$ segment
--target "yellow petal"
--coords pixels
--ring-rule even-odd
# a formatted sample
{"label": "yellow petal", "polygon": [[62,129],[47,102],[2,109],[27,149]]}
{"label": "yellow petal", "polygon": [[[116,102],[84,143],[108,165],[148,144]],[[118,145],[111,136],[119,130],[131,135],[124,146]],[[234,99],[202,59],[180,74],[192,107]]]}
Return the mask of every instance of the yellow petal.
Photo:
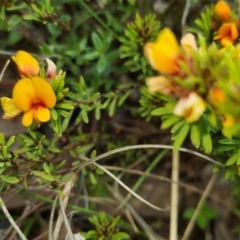
{"label": "yellow petal", "polygon": [[199,119],[202,115],[206,109],[206,104],[202,98],[194,92],[192,92],[186,97],[184,97],[180,99],[174,109],[174,113],[176,116],[183,117],[185,118],[186,122],[191,123],[199,120]]}
{"label": "yellow petal", "polygon": [[[27,78],[25,78],[20,80],[19,80],[14,87],[13,92],[13,100],[16,106],[20,109],[25,112],[31,110],[33,106],[33,102],[36,98],[36,96],[35,91],[33,87],[32,80]],[[41,91],[44,92],[44,88],[42,88]]]}
{"label": "yellow petal", "polygon": [[232,127],[235,122],[235,120],[232,116],[228,115],[224,117],[226,118],[225,119],[223,123],[223,126],[226,128]]}
{"label": "yellow petal", "polygon": [[4,112],[3,118],[6,119],[10,119],[15,117],[19,115],[22,111],[18,108],[17,107],[14,103],[13,99],[5,97],[2,97],[1,100],[2,105]]}
{"label": "yellow petal", "polygon": [[223,37],[220,41],[222,45],[222,46],[226,47],[233,44],[233,41],[231,37],[229,36],[225,36],[227,37]]}
{"label": "yellow petal", "polygon": [[180,50],[176,39],[174,35],[170,29],[166,28],[162,31],[161,31],[158,37],[156,42],[151,42],[146,44],[144,48],[144,51],[147,58],[152,68],[163,73],[169,74],[173,74],[177,72],[178,68],[177,61],[179,58],[180,54]]}
{"label": "yellow petal", "polygon": [[43,106],[38,106],[37,111],[37,117],[40,123],[41,122],[46,122],[50,120],[50,110],[47,108],[41,107]]}
{"label": "yellow petal", "polygon": [[17,65],[19,71],[21,75],[26,76],[24,77],[29,77],[29,75],[33,76],[37,76],[40,70],[40,67],[38,61],[34,58],[28,53],[24,51],[18,51],[16,55],[17,56],[12,56],[12,58],[15,62]]}
{"label": "yellow petal", "polygon": [[215,6],[215,11],[221,20],[226,22],[231,20],[231,10],[229,6],[226,2],[221,0],[222,1],[218,1],[218,2]]}
{"label": "yellow petal", "polygon": [[159,92],[163,94],[170,94],[172,89],[172,85],[170,80],[162,76],[156,76],[158,77],[153,77],[149,78],[146,80],[146,84],[150,93]]}
{"label": "yellow petal", "polygon": [[23,126],[27,127],[31,125],[33,121],[33,118],[34,110],[29,110],[31,111],[26,112],[23,117],[22,120],[22,122]]}
{"label": "yellow petal", "polygon": [[56,102],[56,96],[51,86],[48,81],[39,77],[33,77],[32,80],[32,84],[35,92],[36,98],[41,104],[42,105],[47,108],[51,108],[55,106]]}

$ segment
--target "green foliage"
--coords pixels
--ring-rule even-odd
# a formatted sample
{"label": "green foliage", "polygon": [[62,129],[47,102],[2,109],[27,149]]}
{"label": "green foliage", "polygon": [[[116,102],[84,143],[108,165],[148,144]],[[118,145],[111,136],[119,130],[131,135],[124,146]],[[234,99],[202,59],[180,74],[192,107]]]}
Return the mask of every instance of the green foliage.
{"label": "green foliage", "polygon": [[212,41],[213,37],[212,29],[213,23],[213,18],[214,6],[206,6],[205,11],[200,14],[200,17],[195,20],[195,22],[196,26],[188,28],[189,32],[192,32],[198,35],[201,35],[205,37],[209,45]]}
{"label": "green foliage", "polygon": [[[206,228],[210,220],[216,219],[217,215],[218,215],[216,211],[210,207],[205,203],[201,209],[196,221],[197,224],[199,228],[203,229],[207,229]],[[183,214],[184,218],[189,219],[191,219],[195,211],[195,208],[187,208],[184,212]]]}
{"label": "green foliage", "polygon": [[126,58],[125,66],[126,65],[130,71],[134,72],[138,71],[144,74],[139,76],[143,77],[149,75],[153,72],[151,70],[149,67],[145,57],[143,51],[144,44],[150,41],[155,39],[160,28],[160,22],[156,20],[156,16],[151,14],[147,15],[143,18],[137,14],[134,22],[128,24],[126,29],[124,33],[125,37],[119,38],[122,44],[120,50],[120,58]]}
{"label": "green foliage", "polygon": [[91,230],[86,234],[84,234],[85,238],[91,240],[116,240],[129,239],[129,235],[124,232],[119,231],[119,230],[116,226],[118,222],[120,219],[120,217],[117,217],[111,220],[108,220],[107,216],[102,212],[101,212],[97,215],[99,216],[94,216],[89,219],[90,222],[95,226],[95,230]]}
{"label": "green foliage", "polygon": [[[226,176],[232,176],[236,173],[240,174],[240,166],[239,138],[240,124],[236,121],[232,127],[225,127],[224,122],[227,113],[237,119],[240,111],[235,104],[240,104],[239,93],[240,60],[236,60],[236,48],[229,48],[222,50],[218,44],[212,44],[213,37],[220,26],[212,7],[208,7],[196,21],[197,27],[189,29],[199,36],[200,51],[194,53],[189,66],[183,61],[179,63],[181,75],[163,74],[179,92],[167,95],[160,92],[150,93],[147,88],[136,82],[154,74],[144,55],[144,45],[157,39],[161,24],[154,14],[147,14],[143,17],[138,13],[140,1],[132,0],[104,0],[100,1],[64,0],[51,0],[30,1],[3,1],[0,11],[0,29],[4,35],[4,40],[0,44],[0,48],[14,50],[24,48],[34,52],[40,63],[47,57],[55,60],[58,70],[52,79],[48,80],[57,98],[57,104],[50,109],[51,119],[48,124],[34,123],[25,133],[7,138],[0,132],[0,193],[21,184],[28,191],[29,183],[52,189],[61,196],[66,183],[69,179],[69,173],[73,172],[82,177],[75,180],[81,190],[85,186],[90,198],[100,196],[108,197],[109,193],[103,181],[112,182],[96,166],[90,165],[81,170],[80,175],[75,169],[85,161],[83,155],[91,159],[104,152],[116,148],[149,140],[133,134],[128,138],[117,137],[115,133],[122,132],[121,127],[109,126],[109,118],[113,117],[123,109],[136,118],[140,116],[147,121],[158,119],[162,129],[169,129],[175,150],[179,148],[189,139],[194,147],[208,154],[217,154],[219,162],[226,164]],[[89,219],[95,229],[84,234],[86,239],[112,240],[131,239],[128,234],[119,230],[121,224],[120,217],[112,218],[101,211],[99,215],[91,209],[96,207],[94,202],[89,209],[70,205],[69,209],[93,216]],[[198,93],[206,103],[206,111],[197,121],[189,123],[184,117],[175,115],[174,110],[180,99],[191,92]],[[117,163],[118,167],[127,168],[146,153],[144,149],[137,152],[129,152],[125,154],[123,160]],[[216,218],[216,213],[205,204],[197,221],[199,227],[205,229],[209,220]],[[219,104],[211,100],[210,92],[214,87],[223,89],[227,100]],[[146,173],[151,172],[158,162],[146,160]],[[194,209],[188,208],[184,215],[188,219],[192,217]],[[144,1],[144,12],[150,9],[150,2]],[[46,71],[41,69],[40,76],[46,80]],[[140,186],[145,176],[141,176],[136,186]],[[46,202],[52,203],[51,199],[45,199]],[[133,102],[127,100],[131,95]],[[134,21],[129,20],[135,15]],[[41,200],[45,197],[38,196]],[[33,223],[29,220],[29,226]],[[26,226],[26,232],[30,231]]]}

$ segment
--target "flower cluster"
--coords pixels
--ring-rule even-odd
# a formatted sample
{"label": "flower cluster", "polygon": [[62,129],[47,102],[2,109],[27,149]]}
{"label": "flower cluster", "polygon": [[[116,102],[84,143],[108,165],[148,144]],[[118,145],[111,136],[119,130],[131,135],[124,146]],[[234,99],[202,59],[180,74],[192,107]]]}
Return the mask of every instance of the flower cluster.
{"label": "flower cluster", "polygon": [[221,0],[215,6],[215,11],[217,15],[221,22],[221,25],[218,31],[216,37],[215,35],[214,40],[220,40],[220,43],[224,46],[235,43],[238,40],[239,36],[239,31],[240,23],[239,19],[235,16],[228,5],[225,1]]}
{"label": "flower cluster", "polygon": [[12,98],[2,97],[1,101],[4,112],[5,112],[3,118],[8,119],[14,118],[22,113],[23,113],[22,124],[27,127],[31,125],[34,122],[39,123],[46,122],[50,120],[50,109],[54,107],[57,100],[56,95],[50,83],[51,78],[55,77],[56,71],[56,66],[52,61],[48,59],[47,62],[48,66],[46,74],[46,79],[39,76],[40,71],[40,67],[38,61],[32,56],[28,53],[24,51],[18,51],[16,56],[11,57],[17,65],[18,70],[21,76],[21,79],[17,81],[13,89]]}
{"label": "flower cluster", "polygon": [[[216,4],[211,16],[217,15],[222,24],[213,40],[220,40],[220,46],[214,42],[207,46],[207,40],[205,36],[199,36],[200,47],[197,47],[193,34],[188,33],[183,36],[179,44],[170,29],[166,28],[160,32],[155,42],[149,42],[145,44],[144,49],[145,55],[152,68],[161,73],[157,76],[148,78],[146,81],[148,92],[152,94],[151,97],[156,97],[161,100],[161,109],[155,111],[151,114],[161,116],[166,124],[163,126],[171,126],[181,121],[176,118],[184,119],[185,124],[199,125],[199,129],[206,122],[214,128],[220,129],[225,136],[230,137],[240,132],[240,108],[235,106],[240,106],[240,101],[239,97],[240,93],[240,44],[236,44],[239,37],[239,22],[226,3],[221,0]],[[160,107],[154,103],[155,110]],[[203,114],[207,117],[202,118]]]}
{"label": "flower cluster", "polygon": [[179,46],[175,37],[169,28],[165,28],[159,35],[156,42],[147,43],[144,48],[145,54],[149,62],[153,68],[162,74],[159,76],[147,78],[147,85],[150,93],[156,92],[179,99],[173,111],[176,116],[183,117],[189,123],[197,121],[206,109],[206,105],[204,101],[194,88],[186,89],[180,86],[176,80],[178,77],[185,81],[189,73],[186,72],[182,66],[184,64],[193,75],[194,73],[194,52],[198,51],[194,36],[188,32],[181,40],[181,45]]}

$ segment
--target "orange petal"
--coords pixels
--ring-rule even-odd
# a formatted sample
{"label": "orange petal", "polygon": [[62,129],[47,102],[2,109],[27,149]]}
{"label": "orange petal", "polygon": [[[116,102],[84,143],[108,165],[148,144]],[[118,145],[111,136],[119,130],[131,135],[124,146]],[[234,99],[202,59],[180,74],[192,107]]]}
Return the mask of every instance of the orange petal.
{"label": "orange petal", "polygon": [[23,126],[27,127],[31,125],[33,121],[34,110],[33,109],[25,113],[22,119],[22,122]]}
{"label": "orange petal", "polygon": [[37,111],[37,117],[40,123],[41,122],[46,122],[50,120],[50,110],[47,108],[41,107],[43,106],[38,106]]}
{"label": "orange petal", "polygon": [[[13,92],[13,100],[16,106],[23,111],[26,112],[30,110],[31,110],[33,103],[34,99],[36,99],[36,96],[35,91],[33,87],[32,80],[27,78],[26,78],[19,80],[14,87]],[[43,92],[45,91],[44,88],[41,88],[42,93]]]}
{"label": "orange petal", "polygon": [[2,97],[1,100],[2,105],[4,112],[3,118],[6,119],[11,119],[19,115],[22,111],[18,108],[17,107],[14,103],[13,99],[5,97]]}
{"label": "orange petal", "polygon": [[237,40],[238,36],[239,36],[238,29],[236,23],[232,23],[231,26],[231,37],[233,40],[233,41]]}
{"label": "orange petal", "polygon": [[12,56],[12,58],[15,62],[17,65],[19,71],[21,75],[26,76],[24,77],[29,77],[29,75],[33,76],[37,76],[40,70],[40,67],[38,61],[34,58],[28,53],[24,51],[18,51],[16,55],[17,56]]}
{"label": "orange petal", "polygon": [[218,2],[215,6],[215,11],[221,20],[226,22],[231,20],[231,10],[229,6],[226,2],[221,0],[222,1],[218,1]]}
{"label": "orange petal", "polygon": [[177,66],[176,60],[179,59],[180,54],[180,50],[176,39],[174,35],[170,29],[166,28],[162,31],[161,31],[158,37],[156,42],[147,43],[144,48],[144,51],[147,58],[152,68],[163,73],[172,74],[176,73],[178,64]]}
{"label": "orange petal", "polygon": [[56,96],[50,84],[46,80],[39,77],[33,77],[32,80],[32,84],[36,95],[36,99],[41,102],[42,105],[47,108],[51,108],[55,106],[56,102]]}
{"label": "orange petal", "polygon": [[228,24],[223,24],[219,29],[218,31],[218,35],[214,37],[214,40],[216,40],[226,36],[231,35],[231,33],[232,23],[226,23]]}
{"label": "orange petal", "polygon": [[215,87],[211,90],[210,91],[210,97],[212,102],[216,104],[219,103],[221,103],[225,101],[225,95],[221,89],[216,87]]}

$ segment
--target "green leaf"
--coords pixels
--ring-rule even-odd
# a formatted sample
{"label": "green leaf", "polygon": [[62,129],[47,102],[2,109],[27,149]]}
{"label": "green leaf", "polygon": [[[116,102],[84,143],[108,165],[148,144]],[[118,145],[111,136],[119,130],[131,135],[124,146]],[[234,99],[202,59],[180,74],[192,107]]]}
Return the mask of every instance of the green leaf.
{"label": "green leaf", "polygon": [[87,54],[83,55],[83,59],[86,60],[87,60],[91,61],[96,59],[99,58],[99,53],[95,51],[91,51],[93,52],[88,52]]}
{"label": "green leaf", "polygon": [[45,173],[46,172],[38,171],[32,171],[32,172],[34,175],[39,177],[43,179],[43,180],[50,181],[51,182],[56,180],[56,179],[53,175]]}
{"label": "green leaf", "polygon": [[58,119],[58,115],[57,111],[53,108],[50,110],[52,119],[57,120]]}
{"label": "green leaf", "polygon": [[162,107],[154,109],[151,113],[151,115],[156,116],[160,116],[174,113],[171,111],[173,110],[170,110],[164,107]]}
{"label": "green leaf", "polygon": [[170,117],[168,118],[162,122],[161,127],[161,129],[166,129],[177,123],[181,120],[180,118],[173,115],[172,116],[168,116]]}
{"label": "green leaf", "polygon": [[5,7],[6,8],[4,4],[1,9],[0,16],[1,19],[4,20],[5,20],[5,9],[6,11]]}
{"label": "green leaf", "polygon": [[119,96],[115,96],[111,102],[109,108],[109,115],[111,118],[114,114],[116,107],[116,105],[118,97]]}
{"label": "green leaf", "polygon": [[100,108],[96,106],[95,111],[95,116],[96,120],[99,120],[101,116],[101,108]]}
{"label": "green leaf", "polygon": [[73,110],[74,108],[74,106],[70,103],[59,103],[55,105],[55,108],[58,108],[66,110]]}
{"label": "green leaf", "polygon": [[3,181],[11,184],[15,184],[19,182],[19,180],[15,177],[8,176],[0,175],[0,177]]}
{"label": "green leaf", "polygon": [[198,149],[200,146],[201,140],[200,142],[201,138],[201,133],[198,125],[196,124],[192,124],[191,127],[190,134],[190,138],[193,145]]}
{"label": "green leaf", "polygon": [[209,133],[204,133],[206,134],[203,134],[202,138],[202,142],[203,150],[206,152],[204,153],[210,154],[212,151],[212,141],[211,137]]}
{"label": "green leaf", "polygon": [[96,66],[97,71],[100,75],[105,70],[107,66],[107,62],[105,57],[103,56],[100,58],[99,59]]}
{"label": "green leaf", "polygon": [[15,138],[15,136],[11,136],[9,140],[7,141],[6,145],[8,148],[13,144],[14,144],[16,136]]}
{"label": "green leaf", "polygon": [[240,156],[240,152],[238,152],[232,156],[227,160],[226,165],[227,166],[233,165],[236,161],[237,163],[237,159],[238,160]]}
{"label": "green leaf", "polygon": [[94,149],[91,154],[90,159],[94,159],[92,158],[96,157],[97,153],[96,149],[95,151]]}
{"label": "green leaf", "polygon": [[47,12],[51,12],[52,9],[50,0],[45,0],[45,4],[46,10]]}
{"label": "green leaf", "polygon": [[101,40],[96,32],[93,32],[91,36],[94,47],[99,51],[100,51],[103,45],[102,41]]}
{"label": "green leaf", "polygon": [[48,150],[51,152],[55,153],[59,153],[60,151],[58,148],[54,147],[48,147]]}
{"label": "green leaf", "polygon": [[97,184],[97,180],[95,176],[91,171],[89,174],[90,180],[93,185],[96,185]]}
{"label": "green leaf", "polygon": [[82,104],[79,105],[81,109],[87,112],[92,110],[90,106]]}
{"label": "green leaf", "polygon": [[129,239],[130,237],[127,233],[123,232],[119,232],[115,234],[114,235],[113,237],[117,239]]}
{"label": "green leaf", "polygon": [[5,138],[3,133],[0,133],[0,143],[1,145],[5,145]]}
{"label": "green leaf", "polygon": [[7,146],[3,146],[2,150],[3,154],[3,157],[6,158],[7,158],[7,155],[8,151]]}
{"label": "green leaf", "polygon": [[191,126],[185,123],[179,131],[177,135],[174,136],[174,149],[176,149],[180,148],[188,134],[190,127]]}
{"label": "green leaf", "polygon": [[85,123],[89,123],[89,120],[87,112],[84,110],[82,110],[81,113],[82,118]]}
{"label": "green leaf", "polygon": [[49,174],[51,173],[51,170],[49,166],[45,161],[43,164],[43,168],[46,173]]}
{"label": "green leaf", "polygon": [[180,130],[185,123],[184,119],[183,121],[180,122],[173,126],[172,130],[171,128],[171,133],[175,133],[175,132],[179,131],[179,128]]}
{"label": "green leaf", "polygon": [[118,103],[118,107],[122,106],[122,105],[131,93],[131,91],[127,91],[123,96],[119,97]]}

